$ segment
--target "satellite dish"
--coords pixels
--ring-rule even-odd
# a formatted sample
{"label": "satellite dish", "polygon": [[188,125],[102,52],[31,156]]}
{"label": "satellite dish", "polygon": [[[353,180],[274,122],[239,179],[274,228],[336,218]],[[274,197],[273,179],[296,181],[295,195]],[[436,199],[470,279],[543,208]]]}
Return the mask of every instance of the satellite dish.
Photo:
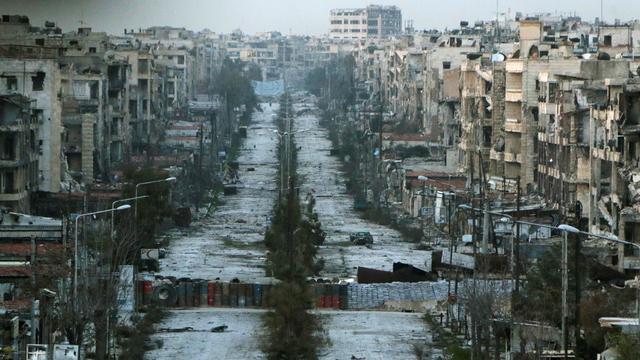
{"label": "satellite dish", "polygon": [[506,60],[506,56],[502,53],[498,52],[499,53],[492,54],[491,59],[492,62],[502,62]]}

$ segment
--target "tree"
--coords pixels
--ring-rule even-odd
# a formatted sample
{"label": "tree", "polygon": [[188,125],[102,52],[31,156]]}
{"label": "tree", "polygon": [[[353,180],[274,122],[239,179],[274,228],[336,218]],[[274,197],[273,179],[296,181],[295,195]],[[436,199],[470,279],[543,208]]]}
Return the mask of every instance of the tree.
{"label": "tree", "polygon": [[[148,197],[132,203],[132,207],[137,206],[137,221],[136,225],[140,246],[145,247],[155,247],[155,235],[159,224],[161,224],[163,218],[172,216],[173,214],[169,201],[170,190],[171,184],[167,182],[160,182],[158,183],[146,185],[138,188],[138,196],[148,195]],[[169,177],[169,172],[151,167],[145,167],[140,169],[134,166],[126,166],[123,172],[124,178],[127,184],[123,192],[124,198],[130,198],[135,196],[135,192],[136,184],[144,182],[152,181]]]}
{"label": "tree", "polygon": [[231,109],[238,108],[244,105],[249,112],[257,107],[257,98],[251,85],[251,80],[257,76],[255,67],[248,66],[245,73],[245,63],[239,60],[232,60],[226,57],[223,62],[220,70],[215,77],[212,87],[212,92],[226,98],[227,102],[227,106]]}

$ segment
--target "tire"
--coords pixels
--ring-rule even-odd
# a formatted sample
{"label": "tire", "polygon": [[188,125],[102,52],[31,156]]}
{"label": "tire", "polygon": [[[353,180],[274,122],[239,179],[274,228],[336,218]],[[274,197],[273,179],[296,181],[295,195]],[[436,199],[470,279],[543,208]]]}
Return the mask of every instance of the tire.
{"label": "tire", "polygon": [[176,305],[177,301],[177,291],[172,285],[168,284],[162,284],[154,288],[152,296],[152,303],[165,307],[172,307]]}

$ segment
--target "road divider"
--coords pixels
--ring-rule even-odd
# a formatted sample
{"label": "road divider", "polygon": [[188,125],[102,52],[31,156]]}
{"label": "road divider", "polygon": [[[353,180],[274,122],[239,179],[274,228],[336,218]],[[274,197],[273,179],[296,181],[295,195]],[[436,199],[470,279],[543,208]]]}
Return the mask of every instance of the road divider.
{"label": "road divider", "polygon": [[[273,284],[264,284],[233,282],[210,281],[199,279],[151,278],[147,276],[138,281],[137,287],[142,294],[141,302],[137,306],[142,307],[153,305],[169,308],[224,307],[245,308],[269,308],[273,306],[271,299]],[[309,284],[313,290],[315,308],[348,309],[348,285],[344,284],[324,283],[314,283]]]}

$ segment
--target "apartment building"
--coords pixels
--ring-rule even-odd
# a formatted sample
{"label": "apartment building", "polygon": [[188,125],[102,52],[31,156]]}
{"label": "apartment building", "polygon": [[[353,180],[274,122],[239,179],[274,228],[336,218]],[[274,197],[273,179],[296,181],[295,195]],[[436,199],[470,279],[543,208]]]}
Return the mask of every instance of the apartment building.
{"label": "apartment building", "polygon": [[[62,107],[58,100],[61,84],[61,74],[56,60],[57,52],[42,52],[38,47],[16,46],[7,46],[3,45],[0,58],[0,67],[2,75],[0,82],[0,95],[12,95],[17,94],[29,100],[32,113],[38,123],[36,139],[37,143],[38,165],[37,184],[37,189],[43,191],[56,192],[61,190],[62,171],[60,135],[62,131],[61,113]],[[15,187],[25,189],[27,186],[26,177]]]}
{"label": "apartment building", "polygon": [[[33,26],[25,16],[1,16],[0,23],[0,94],[3,98],[3,108],[11,107],[11,116],[1,120],[11,123],[19,119],[36,119],[28,130],[10,125],[4,138],[6,165],[4,190],[8,193],[0,202],[20,211],[28,211],[28,192],[55,193],[61,191],[83,191],[98,183],[110,183],[114,173],[135,153],[140,153],[157,144],[164,130],[171,120],[186,116],[188,102],[196,97],[197,79],[212,78],[223,58],[218,38],[209,34],[197,35],[185,29],[165,27],[125,31],[125,36],[111,36],[84,26],[66,33],[49,21],[42,27]],[[28,147],[35,143],[35,154],[18,154],[16,149]]]}
{"label": "apartment building", "polygon": [[37,141],[37,135],[40,125],[37,111],[32,111],[31,103],[27,97],[17,93],[8,95],[0,95],[0,206],[12,209],[18,212],[30,212],[29,197],[31,192],[38,188],[39,180],[38,173],[39,145]]}
{"label": "apartment building", "polygon": [[345,9],[332,9],[330,12],[330,19],[329,36],[334,39],[349,40],[361,40],[372,37],[379,38],[385,38],[400,34],[402,31],[402,19],[401,10],[395,6],[370,5],[365,8]]}

